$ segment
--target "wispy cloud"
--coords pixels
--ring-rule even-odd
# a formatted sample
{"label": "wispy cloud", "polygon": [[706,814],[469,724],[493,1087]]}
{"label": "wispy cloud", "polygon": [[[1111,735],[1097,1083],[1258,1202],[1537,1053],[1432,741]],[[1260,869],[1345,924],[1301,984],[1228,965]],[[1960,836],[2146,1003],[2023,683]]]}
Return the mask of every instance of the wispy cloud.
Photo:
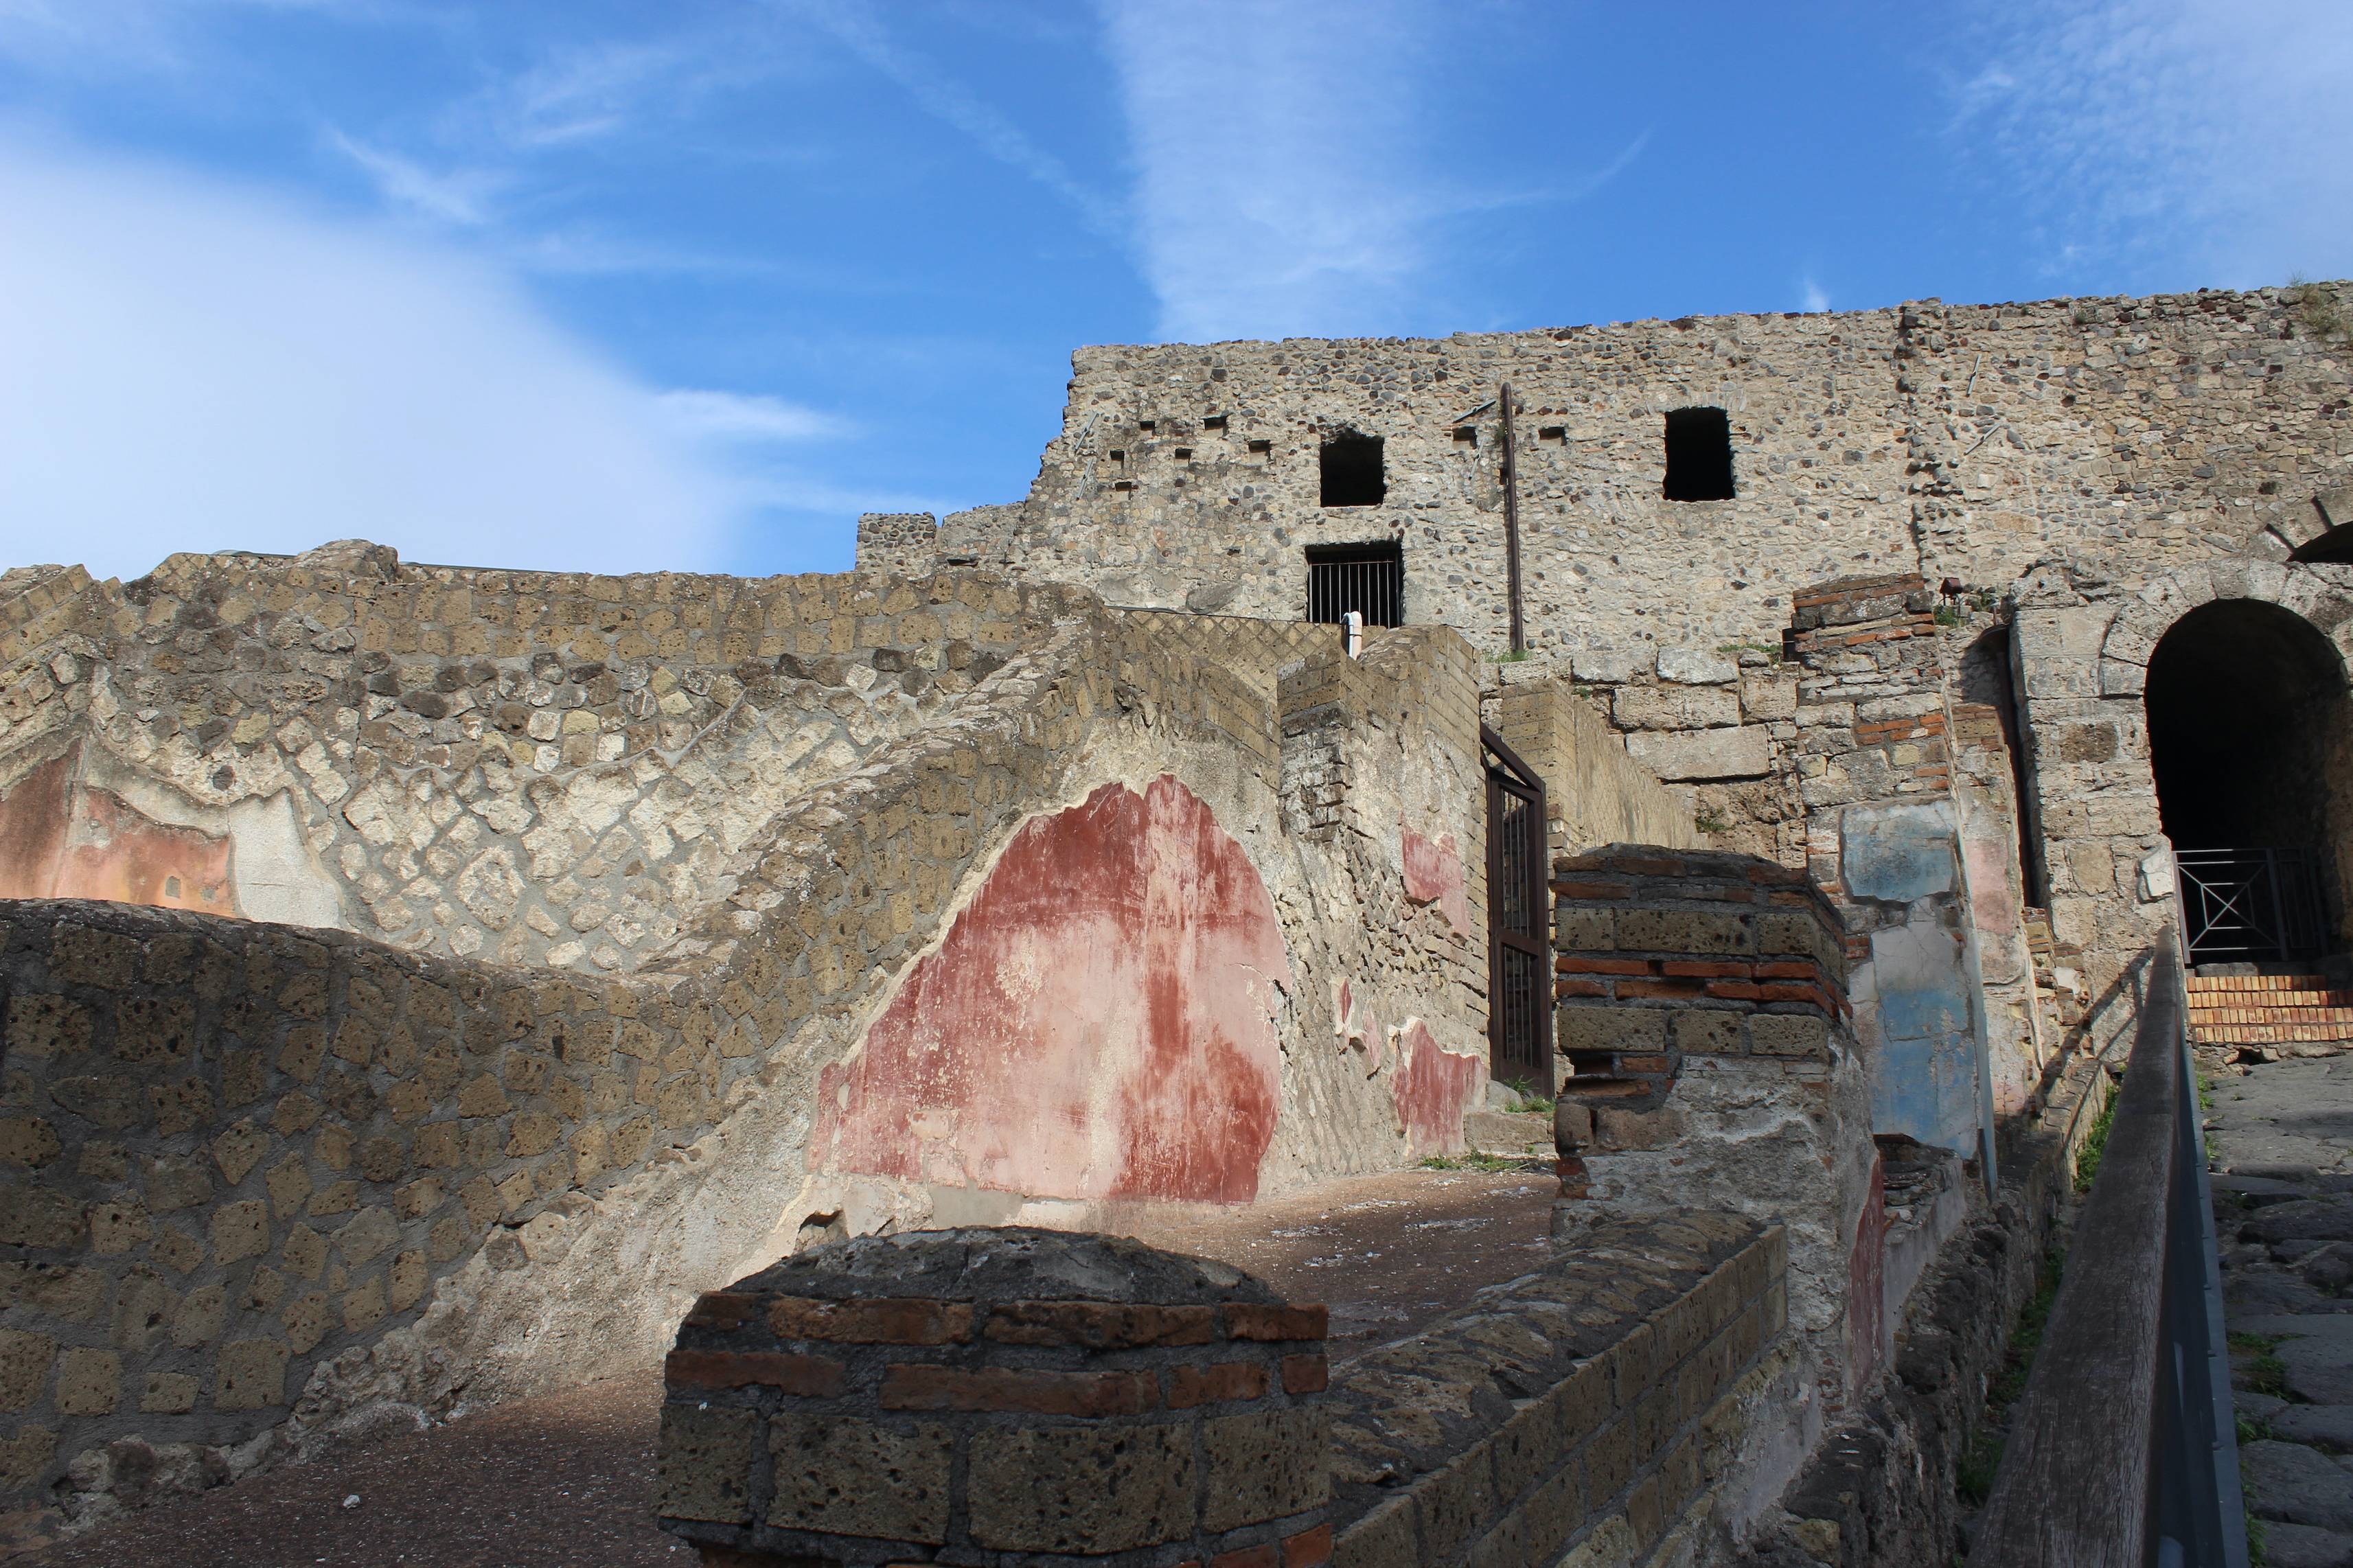
{"label": "wispy cloud", "polygon": [[1433,0],[1367,0],[1340,12],[1298,0],[1204,0],[1181,7],[1143,0],[1101,0],[1108,50],[1118,75],[1136,164],[1138,226],[1145,271],[1161,303],[1161,335],[1178,340],[1363,332],[1387,325],[1426,260],[1424,223],[1434,196],[1420,184],[1412,127],[1427,31],[1437,22]]}
{"label": "wispy cloud", "polygon": [[467,227],[478,226],[490,220],[489,199],[506,181],[500,176],[478,169],[433,174],[416,161],[361,142],[341,132],[332,130],[326,134],[329,144],[360,167],[369,176],[382,198],[390,205],[432,221]]}
{"label": "wispy cloud", "polygon": [[678,389],[660,394],[659,404],[674,428],[691,437],[727,442],[794,443],[846,436],[851,428],[847,422],[825,412],[772,396],[712,390]]}
{"label": "wispy cloud", "polygon": [[1077,179],[1065,162],[1019,130],[1011,120],[950,75],[895,41],[871,10],[835,0],[781,0],[780,9],[818,26],[867,65],[896,84],[922,109],[962,132],[990,156],[1022,173],[1069,203],[1089,227],[1105,238],[1124,239],[1124,215],[1120,205]]}
{"label": "wispy cloud", "polygon": [[1831,306],[1830,295],[1810,273],[1801,281],[1801,310],[1810,313],[1828,311]]}
{"label": "wispy cloud", "polygon": [[2088,263],[2126,268],[2167,282],[2257,283],[2281,280],[2289,271],[2353,272],[2353,116],[2345,111],[2346,84],[2353,79],[2353,9],[2339,0],[1983,0],[1978,16],[1986,43],[1977,69],[1955,86],[1955,133],[1967,146],[1992,150],[2039,234],[2046,268],[2061,276]]}
{"label": "wispy cloud", "polygon": [[[595,570],[711,565],[723,558],[747,501],[740,476],[678,427],[680,404],[630,380],[553,326],[494,273],[449,253],[326,220],[176,168],[144,167],[0,141],[0,208],[11,216],[0,250],[0,342],[8,344],[9,374],[0,378],[0,557],[12,563],[79,554],[100,573],[138,574],[174,549],[291,550],[355,534],[394,544],[411,558]],[[751,399],[735,416],[739,425],[792,426],[795,411]]]}

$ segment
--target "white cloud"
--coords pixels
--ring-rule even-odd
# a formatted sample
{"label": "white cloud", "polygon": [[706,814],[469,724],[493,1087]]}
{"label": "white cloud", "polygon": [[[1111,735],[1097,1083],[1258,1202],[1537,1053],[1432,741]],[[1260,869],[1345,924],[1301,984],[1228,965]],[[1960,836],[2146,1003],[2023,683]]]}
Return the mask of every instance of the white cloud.
{"label": "white cloud", "polygon": [[676,427],[676,409],[552,327],[493,272],[462,258],[314,216],[184,173],[131,165],[0,139],[0,564],[78,558],[102,574],[135,575],[176,550],[298,551],[329,539],[364,535],[423,561],[586,570],[705,567],[723,558],[730,529],[749,503],[741,477]]}
{"label": "white cloud", "polygon": [[1810,313],[1818,313],[1829,310],[1831,303],[1829,296],[1813,277],[1809,275],[1802,279],[1802,302],[1799,310]]}
{"label": "white cloud", "polygon": [[660,394],[659,404],[674,428],[688,437],[729,442],[792,443],[843,436],[849,432],[847,422],[816,409],[767,395],[745,395],[713,390],[677,389]]}
{"label": "white cloud", "polygon": [[2001,156],[2054,273],[2094,262],[2122,263],[2168,282],[2243,285],[2282,281],[2294,269],[2338,277],[2353,271],[2353,116],[2345,111],[2346,84],[2353,79],[2353,8],[2340,0],[1987,0],[1980,19],[1993,44],[1982,67],[1957,90],[1957,134]]}
{"label": "white cloud", "polygon": [[1149,0],[1100,0],[1137,163],[1138,227],[1145,274],[1162,303],[1161,335],[1178,340],[1368,333],[1393,324],[1429,262],[1426,236],[1433,217],[1460,205],[1431,174],[1416,136],[1418,86],[1448,25],[1433,0],[1365,0],[1338,7],[1296,0],[1201,0],[1177,6]]}

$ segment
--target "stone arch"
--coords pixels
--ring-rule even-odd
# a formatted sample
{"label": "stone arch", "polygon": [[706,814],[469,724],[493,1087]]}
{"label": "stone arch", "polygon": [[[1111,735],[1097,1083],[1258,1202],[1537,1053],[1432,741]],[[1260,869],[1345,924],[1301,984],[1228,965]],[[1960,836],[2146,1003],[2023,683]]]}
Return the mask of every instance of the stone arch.
{"label": "stone arch", "polygon": [[2164,829],[2178,851],[2315,848],[2320,859],[2308,882],[2341,942],[2353,938],[2353,905],[2343,895],[2353,883],[2353,797],[2330,781],[2344,773],[2353,731],[2353,565],[2269,562],[2236,557],[2179,569],[2152,579],[2110,624],[2101,644],[2100,690],[2108,697],[2137,697],[2145,709],[2152,784]]}
{"label": "stone arch", "polygon": [[2268,603],[2298,616],[2328,639],[2349,668],[2353,668],[2353,565],[2273,562],[2238,557],[2179,568],[2153,577],[2111,622],[2101,645],[2100,691],[2106,696],[2144,696],[2148,661],[2165,633],[2189,612],[2217,600],[2242,599]]}

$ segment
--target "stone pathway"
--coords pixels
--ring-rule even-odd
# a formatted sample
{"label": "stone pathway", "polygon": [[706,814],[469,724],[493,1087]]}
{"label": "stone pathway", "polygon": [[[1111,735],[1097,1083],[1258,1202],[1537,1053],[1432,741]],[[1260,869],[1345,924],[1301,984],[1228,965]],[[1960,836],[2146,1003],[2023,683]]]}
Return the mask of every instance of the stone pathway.
{"label": "stone pathway", "polygon": [[2201,1073],[2213,1082],[2207,1117],[2237,1413],[2242,1422],[2241,1462],[2250,1508],[2262,1526],[2268,1568],[2353,1568],[2353,1055],[2219,1066],[2226,1053],[2200,1051]]}
{"label": "stone pathway", "polygon": [[[30,1557],[10,1559],[9,1568],[691,1568],[697,1558],[655,1529],[650,1511],[659,1379],[651,1369],[534,1400],[522,1401],[310,1465],[288,1467],[207,1494],[172,1501]],[[1154,1246],[1220,1258],[1250,1271],[1295,1300],[1328,1302],[1335,1361],[1409,1333],[1488,1284],[1516,1277],[1546,1255],[1550,1205],[1558,1184],[1546,1169],[1399,1173],[1323,1184],[1245,1210],[1149,1215],[1124,1227]]]}

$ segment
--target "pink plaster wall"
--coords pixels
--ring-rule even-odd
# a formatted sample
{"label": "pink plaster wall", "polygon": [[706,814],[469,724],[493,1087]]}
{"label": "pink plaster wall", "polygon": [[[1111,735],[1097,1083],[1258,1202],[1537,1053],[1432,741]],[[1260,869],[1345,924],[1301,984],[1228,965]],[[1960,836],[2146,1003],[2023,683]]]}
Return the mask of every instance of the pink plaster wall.
{"label": "pink plaster wall", "polygon": [[85,899],[195,910],[223,915],[239,915],[231,876],[231,842],[226,836],[155,822],[109,791],[88,784],[78,776],[79,753],[70,751],[26,774],[0,799],[0,897]]}
{"label": "pink plaster wall", "polygon": [[1455,836],[1445,833],[1434,841],[1406,827],[1402,841],[1403,877],[1408,899],[1420,904],[1437,902],[1449,922],[1459,931],[1467,931],[1470,924],[1464,869]]}
{"label": "pink plaster wall", "polygon": [[1444,1050],[1420,1020],[1412,1020],[1398,1035],[1398,1065],[1391,1084],[1399,1126],[1415,1155],[1451,1152],[1463,1148],[1463,1114],[1487,1077],[1483,1057],[1461,1055]]}
{"label": "pink plaster wall", "polygon": [[1851,1254],[1847,1317],[1849,1378],[1846,1387],[1850,1401],[1866,1390],[1890,1342],[1884,1299],[1886,1214],[1883,1157],[1874,1156],[1864,1207],[1858,1221],[1854,1245]]}
{"label": "pink plaster wall", "polygon": [[1255,868],[1202,801],[1174,778],[1162,775],[1143,792],[1107,784],[1081,805],[1024,824],[935,952],[918,962],[852,1058],[824,1071],[812,1167],[1056,1198],[1156,1198],[1246,1202],[1254,1197],[1281,1103],[1275,992],[1292,977],[1273,904]]}

